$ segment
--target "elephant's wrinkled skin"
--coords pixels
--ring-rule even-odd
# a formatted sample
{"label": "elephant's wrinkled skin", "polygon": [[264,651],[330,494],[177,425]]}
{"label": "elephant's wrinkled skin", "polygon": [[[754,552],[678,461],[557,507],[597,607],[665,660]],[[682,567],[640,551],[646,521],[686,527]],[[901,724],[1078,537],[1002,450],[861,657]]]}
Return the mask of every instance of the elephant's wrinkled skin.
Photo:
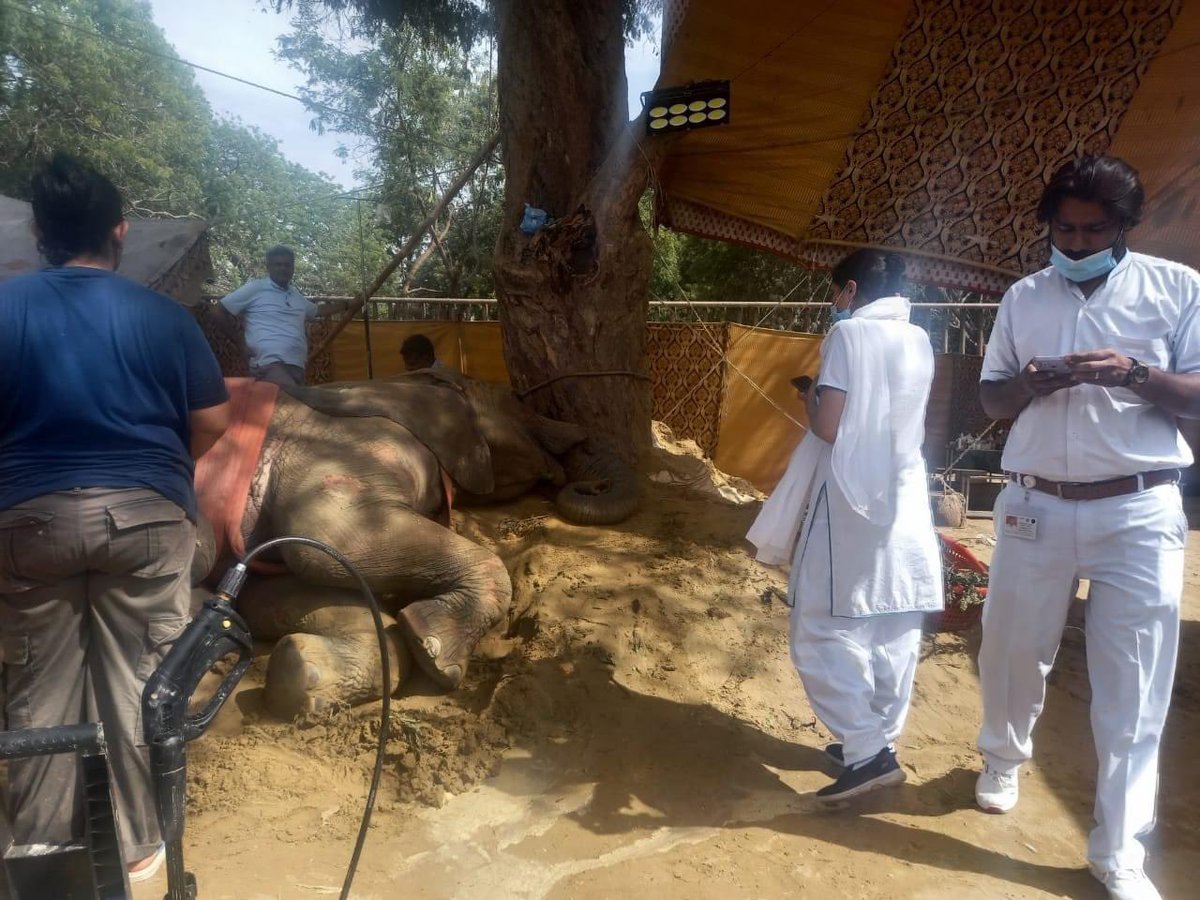
{"label": "elephant's wrinkled skin", "polygon": [[[545,480],[561,487],[557,503],[564,518],[588,524],[608,524],[628,517],[638,506],[638,487],[635,472],[613,454],[597,449],[577,426],[538,417],[517,401],[508,389],[429,371],[389,380],[291,389],[281,392],[261,453],[242,529],[248,547],[285,534],[321,539],[348,556],[385,604],[394,692],[414,662],[440,686],[451,690],[461,682],[475,644],[506,615],[511,597],[511,580],[498,556],[448,529],[444,470],[454,485],[456,504],[510,500]],[[383,688],[373,623],[351,578],[327,554],[290,544],[278,554],[289,575],[251,577],[238,604],[257,638],[278,639],[268,666],[266,700],[273,711],[285,717],[378,698]]]}

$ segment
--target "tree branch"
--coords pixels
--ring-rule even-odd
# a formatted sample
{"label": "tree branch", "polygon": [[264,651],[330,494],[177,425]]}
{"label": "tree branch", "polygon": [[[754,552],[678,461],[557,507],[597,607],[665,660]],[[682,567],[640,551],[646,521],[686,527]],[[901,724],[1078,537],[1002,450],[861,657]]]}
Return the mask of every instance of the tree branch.
{"label": "tree branch", "polygon": [[[407,295],[410,291],[410,287],[418,272],[437,250],[441,246],[435,225],[431,226],[429,233],[432,239],[430,244],[426,246],[414,261],[406,275],[403,291]],[[448,221],[440,236],[444,238],[450,229],[450,222]]]}
{"label": "tree branch", "polygon": [[370,286],[356,296],[346,311],[330,331],[309,354],[309,361],[313,360],[330,346],[336,337],[365,305],[410,254],[427,231],[471,178],[474,173],[491,154],[501,138],[497,132],[479,148],[465,169],[448,188],[429,215],[414,231],[389,262],[380,272]]}

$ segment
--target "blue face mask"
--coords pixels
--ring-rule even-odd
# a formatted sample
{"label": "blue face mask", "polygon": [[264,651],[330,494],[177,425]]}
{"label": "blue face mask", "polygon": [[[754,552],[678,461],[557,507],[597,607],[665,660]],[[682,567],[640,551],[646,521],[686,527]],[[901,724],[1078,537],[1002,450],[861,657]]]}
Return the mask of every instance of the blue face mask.
{"label": "blue face mask", "polygon": [[832,313],[832,322],[835,324],[839,322],[847,320],[852,317],[852,311],[849,309],[838,309],[835,307]]}
{"label": "blue face mask", "polygon": [[1105,276],[1114,269],[1117,263],[1112,246],[1077,260],[1067,256],[1051,243],[1051,264],[1069,281],[1080,283]]}

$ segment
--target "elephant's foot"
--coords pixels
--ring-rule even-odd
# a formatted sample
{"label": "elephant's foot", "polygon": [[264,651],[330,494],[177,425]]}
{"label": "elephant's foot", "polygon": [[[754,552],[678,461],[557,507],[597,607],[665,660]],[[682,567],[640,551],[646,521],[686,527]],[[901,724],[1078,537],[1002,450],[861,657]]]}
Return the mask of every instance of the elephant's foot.
{"label": "elephant's foot", "polygon": [[[377,636],[374,631],[331,637],[308,634],[288,634],[276,643],[269,659],[264,697],[268,709],[275,715],[288,719],[301,715],[321,714],[340,706],[351,706],[378,699],[382,696],[383,684]],[[394,693],[411,672],[412,657],[393,624],[385,630],[389,648],[390,680],[389,693]]]}
{"label": "elephant's foot", "polygon": [[449,691],[457,688],[465,677],[471,653],[478,642],[501,618],[499,606],[488,601],[468,598],[456,591],[433,599],[414,602],[400,610],[397,617],[416,664],[440,687]]}

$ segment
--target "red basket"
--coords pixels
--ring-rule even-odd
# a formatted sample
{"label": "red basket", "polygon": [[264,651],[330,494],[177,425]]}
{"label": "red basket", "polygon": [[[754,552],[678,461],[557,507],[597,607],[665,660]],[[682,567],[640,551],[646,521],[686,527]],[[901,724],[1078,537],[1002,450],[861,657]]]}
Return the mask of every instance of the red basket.
{"label": "red basket", "polygon": [[[970,628],[980,621],[983,604],[974,604],[963,611],[948,594],[945,599],[943,611],[935,615],[936,621],[936,630],[942,632],[960,632]],[[939,533],[942,546],[943,565],[949,569],[971,571],[987,575],[988,567],[958,541]]]}

